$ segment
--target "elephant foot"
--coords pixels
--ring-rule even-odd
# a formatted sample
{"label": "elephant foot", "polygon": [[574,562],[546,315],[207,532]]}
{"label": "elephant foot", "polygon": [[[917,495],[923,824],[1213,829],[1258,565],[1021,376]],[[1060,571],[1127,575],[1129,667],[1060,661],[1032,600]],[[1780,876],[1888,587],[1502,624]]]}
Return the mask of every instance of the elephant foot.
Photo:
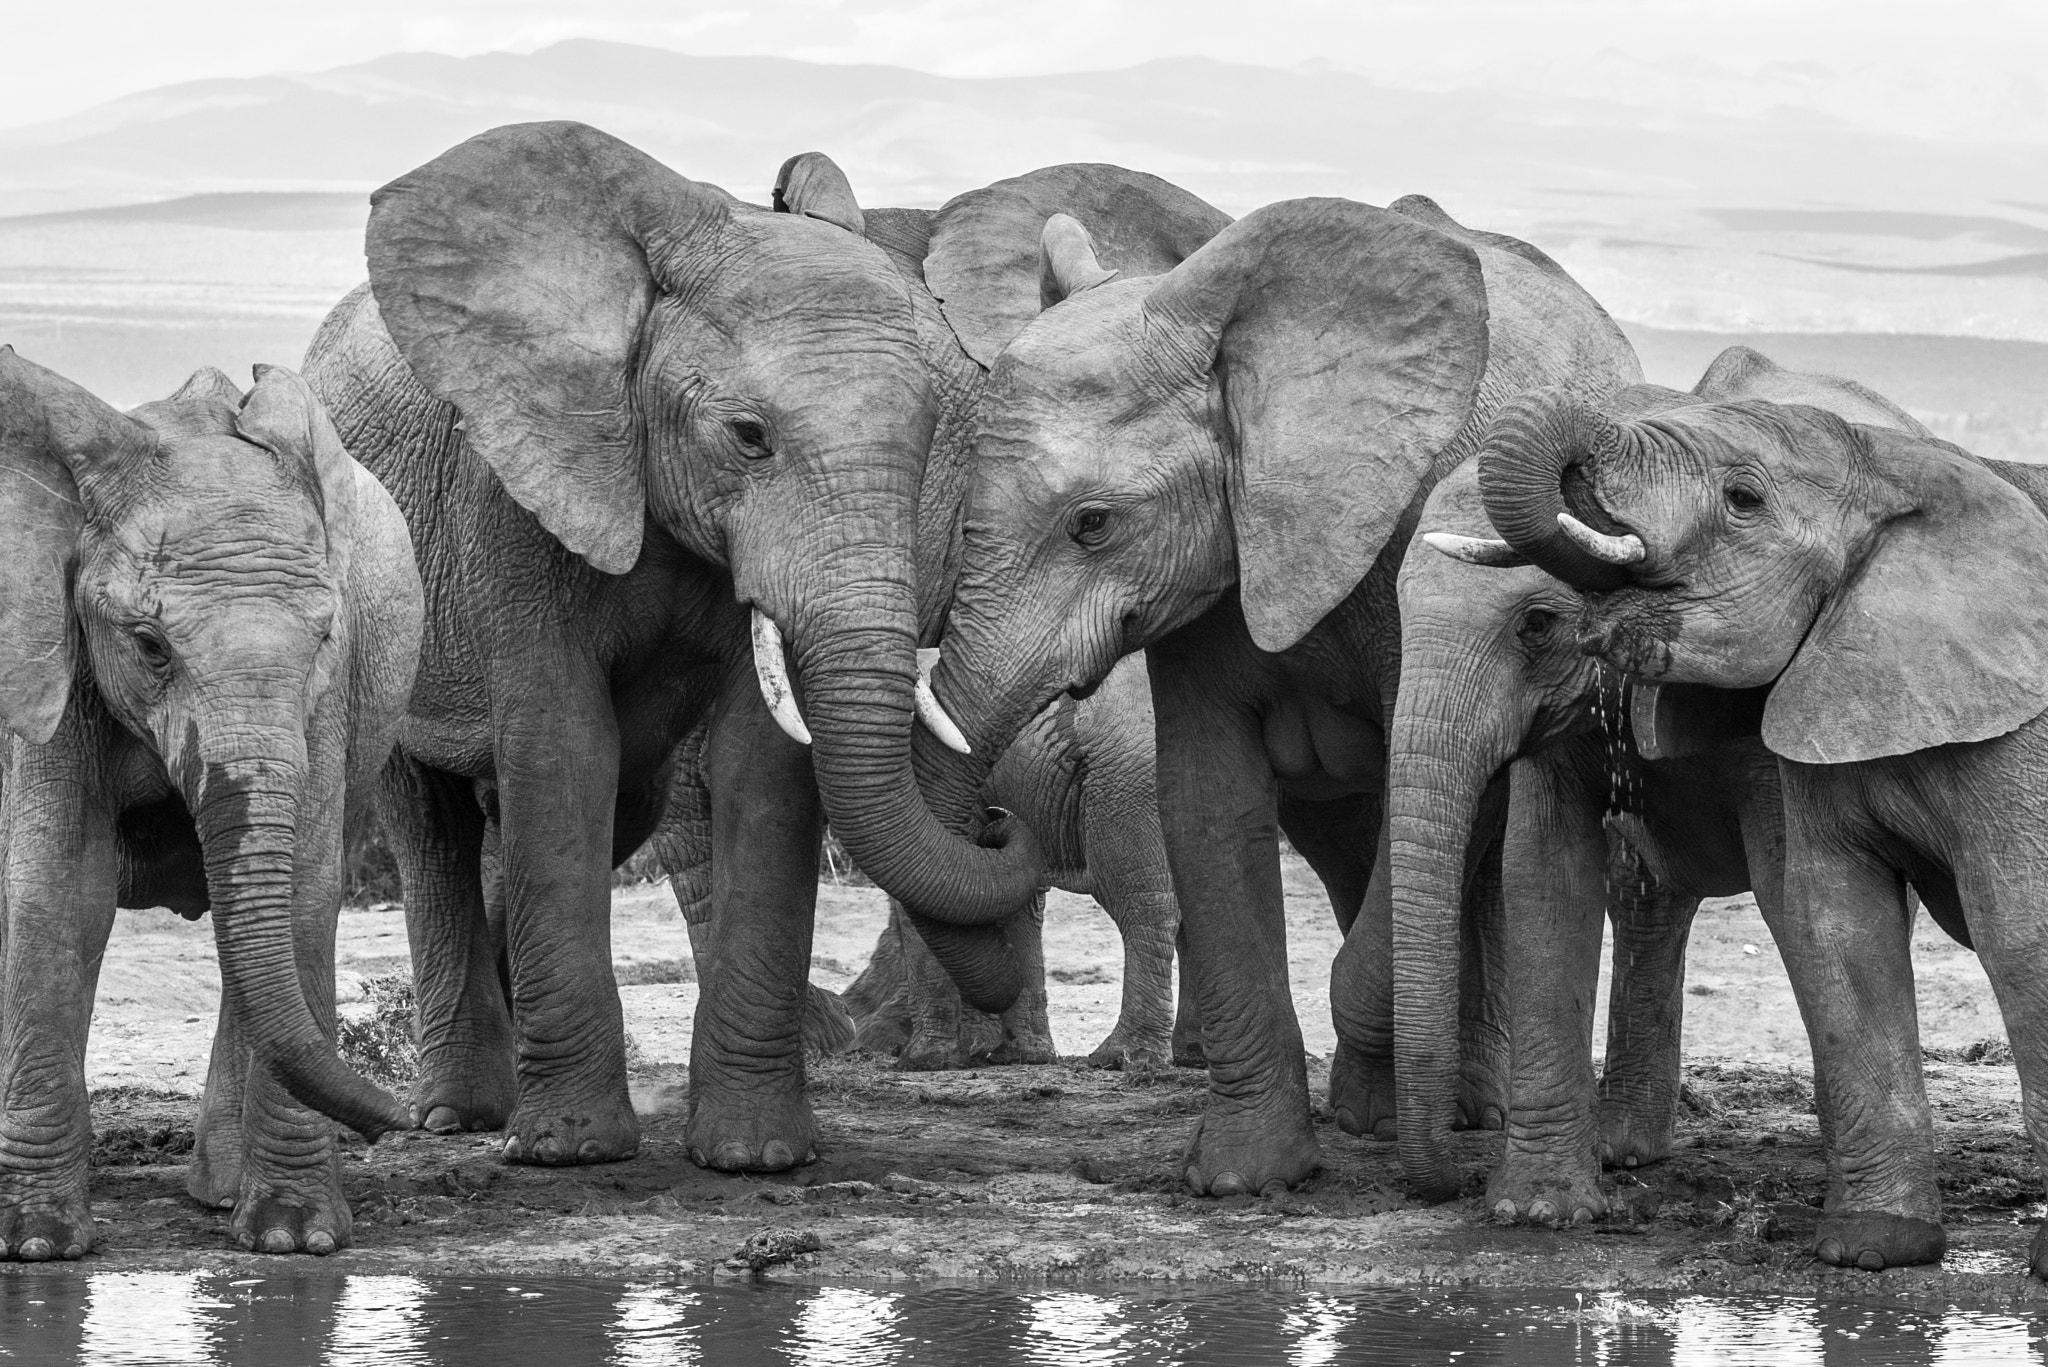
{"label": "elephant foot", "polygon": [[795,1094],[771,1099],[752,1094],[729,1097],[701,1097],[696,1103],[686,1133],[689,1157],[699,1166],[726,1172],[778,1172],[816,1160],[816,1123],[807,1099],[799,1089]]}
{"label": "elephant foot", "polygon": [[[1815,1255],[1830,1265],[1876,1271],[1889,1268],[1939,1263],[1946,1250],[1945,1230],[1938,1223],[1883,1212],[1850,1210],[1830,1213],[1821,1220],[1816,1238]],[[2038,1232],[2030,1256],[2030,1268],[2039,1268],[2042,1245]]]}
{"label": "elephant foot", "polygon": [[956,1030],[915,1028],[895,1058],[895,1068],[905,1071],[946,1071],[967,1067],[968,1053]]}
{"label": "elephant foot", "polygon": [[1670,1157],[1672,1142],[1672,1116],[1667,1106],[1657,1122],[1647,1121],[1622,1102],[1604,1100],[1599,1104],[1597,1118],[1597,1148],[1599,1159],[1604,1166],[1632,1169],[1660,1162]]}
{"label": "elephant foot", "polygon": [[1490,1074],[1463,1070],[1459,1079],[1453,1130],[1502,1130],[1506,1128],[1507,1093],[1500,1079]]}
{"label": "elephant foot", "polygon": [[618,1095],[580,1104],[555,1105],[539,1098],[523,1101],[506,1125],[507,1135],[501,1154],[502,1162],[549,1166],[560,1166],[618,1161],[632,1157],[639,1151],[640,1127],[622,1086]]}
{"label": "elephant foot", "polygon": [[505,1129],[518,1105],[518,1084],[509,1051],[501,1064],[483,1064],[472,1055],[457,1059],[422,1058],[422,1074],[413,1087],[410,1108],[414,1126],[442,1134]]}
{"label": "elephant foot", "polygon": [[1184,1036],[1177,1029],[1173,1038],[1171,1059],[1175,1067],[1194,1069],[1206,1069],[1208,1065],[1204,1043],[1198,1033]]}
{"label": "elephant foot", "polygon": [[2033,1277],[2048,1282],[2048,1226],[2038,1226],[2031,1241],[2028,1257],[2028,1269]]}
{"label": "elephant foot", "polygon": [[1370,1058],[1359,1048],[1341,1039],[1330,1061],[1329,1102],[1339,1127],[1351,1135],[1390,1141],[1397,1137],[1394,1072],[1391,1061]]}
{"label": "elephant foot", "polygon": [[338,1164],[331,1156],[327,1162],[301,1167],[273,1169],[257,1160],[248,1164],[249,1174],[234,1201],[234,1214],[230,1222],[230,1235],[242,1249],[272,1254],[304,1253],[323,1257],[348,1246],[352,1240],[352,1216],[342,1191]]}
{"label": "elephant foot", "polygon": [[80,1259],[94,1247],[93,1219],[83,1191],[60,1194],[10,1177],[0,1179],[0,1260],[15,1259],[28,1262]]}
{"label": "elephant foot", "polygon": [[1596,1175],[1583,1170],[1580,1164],[1545,1163],[1533,1156],[1508,1155],[1489,1182],[1484,1207],[1499,1223],[1556,1226],[1589,1224],[1609,1213],[1608,1201],[1600,1189]]}
{"label": "elephant foot", "polygon": [[808,983],[801,1015],[801,1035],[804,1049],[811,1055],[835,1056],[846,1052],[854,1046],[858,1031],[853,1019],[838,995]]}
{"label": "elephant foot", "polygon": [[1218,1110],[1212,1097],[1212,1109],[1199,1120],[1183,1154],[1183,1177],[1195,1194],[1221,1197],[1247,1194],[1274,1196],[1305,1180],[1321,1166],[1321,1153],[1305,1111],[1291,1120],[1247,1111]]}
{"label": "elephant foot", "polygon": [[1088,1066],[1103,1069],[1141,1071],[1166,1067],[1173,1058],[1170,1035],[1128,1030],[1120,1023],[1088,1056]]}
{"label": "elephant foot", "polygon": [[997,1066],[1018,1065],[1040,1065],[1058,1062],[1058,1055],[1049,1033],[1008,1034],[999,1045],[988,1054],[988,1062]]}
{"label": "elephant foot", "polygon": [[242,1169],[238,1154],[232,1161],[225,1161],[204,1149],[195,1146],[194,1156],[187,1169],[186,1189],[189,1196],[200,1205],[214,1209],[231,1209],[240,1200]]}

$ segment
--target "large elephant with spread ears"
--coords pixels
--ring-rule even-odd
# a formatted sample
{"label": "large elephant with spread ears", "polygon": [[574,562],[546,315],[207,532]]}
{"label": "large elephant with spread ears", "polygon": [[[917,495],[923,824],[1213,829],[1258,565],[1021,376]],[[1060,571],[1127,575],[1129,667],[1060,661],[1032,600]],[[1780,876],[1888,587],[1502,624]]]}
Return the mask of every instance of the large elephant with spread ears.
{"label": "large elephant with spread ears", "polygon": [[224,992],[187,1189],[205,1204],[234,1207],[230,1230],[245,1249],[329,1254],[350,1241],[333,1118],[371,1138],[409,1123],[404,1107],[346,1067],[334,1054],[334,922],[342,899],[345,826],[364,814],[413,680],[423,600],[406,527],[388,494],[344,449],[308,385],[291,371],[261,366],[247,395],[218,370],[199,370],[173,396],[124,413],[0,346],[0,724],[6,728],[0,824],[0,1259],[81,1258],[96,1242],[87,1191],[92,1137],[84,1065],[97,973],[117,907],[169,907],[192,919],[211,910]]}
{"label": "large elephant with spread ears", "polygon": [[[1919,433],[1842,417],[1813,405],[1756,400],[1695,405],[1635,418],[1549,390],[1523,397],[1500,415],[1480,460],[1480,484],[1488,519],[1513,549],[1580,592],[1575,632],[1582,647],[1625,674],[1657,684],[1749,693],[1758,702],[1749,720],[1776,763],[1784,806],[1784,903],[1771,924],[1813,1046],[1817,1106],[1829,1173],[1815,1252],[1824,1262],[1873,1269],[1936,1261],[1945,1248],[1933,1123],[1924,1090],[1910,958],[1909,882],[1938,924],[1979,952],[2014,1048],[2026,1127],[2037,1155],[2048,1152],[2048,991],[2044,991],[2048,833],[2038,815],[2048,773],[2048,486],[2041,468],[1986,461]],[[2036,1230],[2028,1265],[2048,1276],[2048,1231]]]}
{"label": "large elephant with spread ears", "polygon": [[[937,824],[913,785],[909,757],[919,629],[914,558],[919,489],[936,413],[909,292],[882,250],[819,214],[758,209],[679,175],[620,141],[577,123],[501,127],[469,140],[375,193],[366,238],[370,280],[329,315],[305,364],[350,446],[395,494],[419,546],[428,612],[419,680],[386,784],[413,945],[423,1033],[414,1115],[430,1129],[507,1128],[506,1158],[547,1164],[614,1160],[637,1148],[609,944],[609,870],[659,822],[676,741],[706,717],[721,947],[701,1000],[691,1065],[691,1153],[720,1169],[783,1169],[810,1156],[815,1138],[798,1042],[820,819],[872,852],[878,877],[895,868],[892,850],[947,844],[958,883],[927,927],[978,1002],[1000,1008],[1017,991],[995,923],[1031,900],[1041,878],[1035,848],[998,830],[971,844]],[[480,870],[486,822],[497,825],[501,916],[488,913]]]}
{"label": "large elephant with spread ears", "polygon": [[[1578,649],[1575,593],[1492,536],[1475,457],[1443,480],[1429,496],[1401,572],[1402,672],[1388,761],[1397,983],[1410,1000],[1438,1002],[1434,1021],[1420,1012],[1406,1020],[1396,1044],[1403,1114],[1446,1111],[1457,1079],[1433,1039],[1456,1024],[1460,890],[1475,847],[1503,839],[1504,943],[1513,1056],[1505,1153],[1487,1192],[1494,1218],[1559,1223],[1601,1216],[1600,1163],[1633,1168],[1668,1156],[1679,1080],[1685,942],[1701,897],[1752,891],[1775,918],[1782,875],[1782,813],[1775,763],[1742,722],[1748,699],[1701,690],[1635,688]],[[1609,411],[1646,416],[1700,403],[1764,396],[1813,404],[1850,418],[1924,435],[1912,417],[1852,381],[1787,371],[1747,347],[1723,351],[1689,394],[1644,384],[1612,397]],[[1602,921],[1611,914],[1617,945],[1605,1065],[1596,1091],[1589,1052]],[[1410,1189],[1447,1197],[1460,1186],[1440,1137],[1423,1131],[1402,1145]],[[1506,784],[1510,794],[1502,829],[1483,821],[1488,792]]]}
{"label": "large elephant with spread ears", "polygon": [[[1331,986],[1341,1036],[1332,1099],[1346,1128],[1369,1133],[1393,1121],[1391,927],[1381,863],[1384,739],[1400,663],[1393,576],[1426,489],[1466,457],[1497,404],[1537,383],[1567,383],[1598,397],[1641,379],[1631,348],[1607,315],[1539,251],[1512,239],[1466,230],[1419,196],[1385,209],[1339,200],[1293,200],[1255,211],[1177,262],[1093,229],[1087,213],[1015,205],[1010,267],[957,278],[926,270],[956,328],[999,344],[983,399],[954,596],[933,688],[975,749],[963,757],[918,740],[917,776],[945,820],[973,809],[989,756],[1053,699],[1094,689],[1121,655],[1145,648],[1155,703],[1160,811],[1182,923],[1183,974],[1194,986],[1213,1092],[1185,1161],[1186,1180],[1201,1193],[1257,1192],[1301,1180],[1319,1163],[1285,958],[1277,843],[1282,826],[1313,861],[1351,928]],[[934,857],[877,880],[915,906],[942,890],[952,870]],[[1479,1020],[1472,1035],[1484,1076],[1505,1068],[1503,1039]]]}

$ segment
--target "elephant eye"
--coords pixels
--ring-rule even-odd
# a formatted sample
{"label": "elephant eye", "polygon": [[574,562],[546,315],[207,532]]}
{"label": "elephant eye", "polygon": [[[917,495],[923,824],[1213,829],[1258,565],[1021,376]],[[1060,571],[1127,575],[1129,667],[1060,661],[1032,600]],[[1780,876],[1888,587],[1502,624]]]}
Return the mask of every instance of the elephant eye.
{"label": "elephant eye", "polygon": [[773,452],[769,447],[766,429],[760,422],[750,419],[739,419],[730,422],[730,428],[735,438],[742,446],[744,454],[750,459],[760,459],[772,456]]}
{"label": "elephant eye", "polygon": [[137,651],[146,665],[154,672],[161,673],[168,669],[172,661],[171,653],[167,643],[153,628],[140,626],[131,629],[131,637],[135,643]]}
{"label": "elephant eye", "polygon": [[1765,500],[1761,493],[1747,484],[1737,483],[1728,486],[1724,493],[1729,506],[1740,512],[1752,512],[1762,507]]}
{"label": "elephant eye", "polygon": [[1074,541],[1083,546],[1093,546],[1099,544],[1106,537],[1110,519],[1109,510],[1098,507],[1090,507],[1078,511],[1070,521],[1069,532]]}
{"label": "elephant eye", "polygon": [[1558,621],[1558,613],[1544,608],[1532,608],[1523,614],[1517,634],[1526,641],[1533,642],[1541,640],[1550,634]]}

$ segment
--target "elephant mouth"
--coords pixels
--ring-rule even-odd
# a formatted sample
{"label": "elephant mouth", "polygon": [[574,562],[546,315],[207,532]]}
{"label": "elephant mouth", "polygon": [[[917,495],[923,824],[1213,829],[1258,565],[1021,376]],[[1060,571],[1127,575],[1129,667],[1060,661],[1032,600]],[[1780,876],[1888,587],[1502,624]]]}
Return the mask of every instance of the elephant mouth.
{"label": "elephant mouth", "polygon": [[1084,701],[1091,697],[1099,690],[1101,680],[1085,684],[1070,684],[1065,691],[1066,696],[1076,701]]}
{"label": "elephant mouth", "polygon": [[1594,606],[1581,623],[1578,638],[1580,651],[1629,676],[1646,679],[1658,679],[1671,671],[1680,634],[1679,625],[1670,615],[1641,602],[1622,605],[1616,611],[1602,611],[1601,606]]}

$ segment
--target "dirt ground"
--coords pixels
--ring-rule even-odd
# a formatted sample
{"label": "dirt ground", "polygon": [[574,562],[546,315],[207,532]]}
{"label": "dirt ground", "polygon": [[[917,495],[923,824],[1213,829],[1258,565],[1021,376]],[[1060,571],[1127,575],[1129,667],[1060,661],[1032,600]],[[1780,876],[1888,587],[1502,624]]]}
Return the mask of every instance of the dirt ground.
{"label": "dirt ground", "polygon": [[[1617,1215],[1591,1228],[1558,1233],[1495,1227],[1477,1199],[1502,1141],[1494,1133],[1459,1136],[1467,1196],[1437,1208],[1403,1200],[1394,1146],[1354,1139],[1318,1115],[1326,1167],[1305,1186],[1280,1198],[1191,1199],[1179,1185],[1177,1153],[1204,1099],[1204,1078],[1179,1070],[1130,1075],[1088,1069],[1079,1061],[1114,1021],[1121,955],[1112,926],[1088,900],[1054,894],[1046,946],[1055,1038],[1073,1062],[938,1074],[899,1073],[877,1060],[850,1057],[812,1065],[820,1161],[774,1178],[734,1178],[700,1171],[684,1155],[682,1110],[693,1002],[685,929],[664,886],[625,888],[615,897],[614,936],[645,1133],[640,1156],[620,1164],[553,1170],[499,1165],[494,1137],[405,1134],[350,1152],[347,1165],[357,1244],[331,1260],[335,1270],[645,1272],[712,1278],[762,1274],[814,1280],[1268,1280],[1302,1284],[1616,1287],[1879,1294],[1980,1305],[2030,1298],[2021,1257],[2042,1209],[2041,1181],[2019,1127],[2017,1075],[2004,1057],[2000,1019],[1977,961],[1922,918],[1915,940],[1920,1012],[1943,1168],[1951,1246],[1945,1268],[1869,1274],[1828,1269],[1809,1256],[1822,1180],[1809,1057],[1781,965],[1749,898],[1708,904],[1692,935],[1685,1044],[1689,1088],[1674,1159],[1614,1180]],[[241,1268],[263,1261],[230,1247],[224,1213],[201,1209],[183,1195],[193,1096],[202,1082],[219,987],[207,928],[150,911],[122,914],[104,966],[88,1063],[98,1135],[94,1195],[106,1267]],[[1336,934],[1313,876],[1291,858],[1287,872],[1295,994],[1319,1095],[1333,1044],[1325,989]],[[836,990],[858,973],[887,914],[874,889],[822,886],[813,978]],[[384,908],[344,915],[340,951],[344,1013],[367,1011],[362,982],[407,964],[401,913]]]}

